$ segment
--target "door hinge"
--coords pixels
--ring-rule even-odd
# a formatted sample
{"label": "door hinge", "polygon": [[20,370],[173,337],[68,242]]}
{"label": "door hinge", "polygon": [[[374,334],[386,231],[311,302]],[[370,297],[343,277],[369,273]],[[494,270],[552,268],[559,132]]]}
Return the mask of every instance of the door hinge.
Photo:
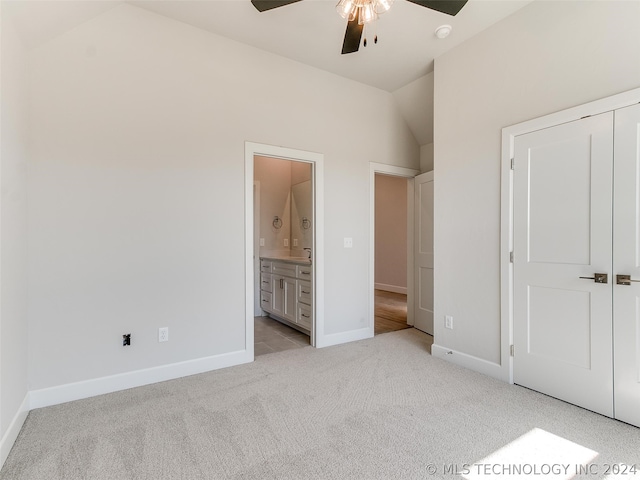
{"label": "door hinge", "polygon": [[510,263],[513,263],[514,261],[514,253],[512,250],[509,255]]}
{"label": "door hinge", "polygon": [[511,158],[510,163],[510,169],[513,170],[514,170],[514,158]]}
{"label": "door hinge", "polygon": [[510,356],[513,357],[514,357],[514,345],[512,345],[514,344],[510,345]]}

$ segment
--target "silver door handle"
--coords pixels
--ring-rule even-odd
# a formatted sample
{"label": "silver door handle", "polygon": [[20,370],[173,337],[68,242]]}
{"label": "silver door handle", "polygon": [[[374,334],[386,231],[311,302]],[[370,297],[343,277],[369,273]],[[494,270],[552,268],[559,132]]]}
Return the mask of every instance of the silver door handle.
{"label": "silver door handle", "polygon": [[630,286],[632,282],[636,282],[640,283],[640,280],[635,280],[630,278],[630,275],[616,275],[616,284],[621,285],[625,285]]}
{"label": "silver door handle", "polygon": [[583,279],[589,279],[594,280],[595,283],[607,284],[608,282],[608,274],[604,273],[595,273],[593,277],[584,277],[582,276],[578,278]]}

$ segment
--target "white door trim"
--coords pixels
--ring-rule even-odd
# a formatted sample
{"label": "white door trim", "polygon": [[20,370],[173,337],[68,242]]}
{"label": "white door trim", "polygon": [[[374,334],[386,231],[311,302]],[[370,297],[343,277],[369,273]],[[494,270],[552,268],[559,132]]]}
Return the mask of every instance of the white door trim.
{"label": "white door trim", "polygon": [[511,165],[511,160],[514,156],[514,145],[516,136],[580,119],[587,116],[595,115],[632,105],[640,102],[640,88],[632,90],[538,118],[510,126],[502,129],[501,178],[501,224],[500,247],[501,337],[500,368],[500,378],[513,384],[513,359],[510,355],[510,347],[513,343],[513,268],[510,262],[510,253],[513,248],[513,180]]}
{"label": "white door trim", "polygon": [[245,142],[245,300],[246,304],[245,315],[245,349],[254,359],[254,274],[253,251],[254,247],[253,224],[254,219],[253,204],[254,156],[258,155],[289,160],[306,162],[314,164],[313,174],[314,182],[315,210],[314,215],[314,236],[312,252],[313,271],[315,276],[314,291],[315,316],[314,321],[314,327],[311,332],[311,344],[319,347],[325,345],[324,322],[324,172],[324,154],[250,142]]}
{"label": "white door trim", "polygon": [[369,336],[374,337],[374,322],[375,300],[374,294],[375,284],[375,174],[377,173],[407,178],[407,196],[408,208],[407,215],[408,219],[407,228],[407,324],[414,325],[414,281],[413,277],[414,271],[413,259],[414,237],[414,206],[413,202],[414,190],[414,177],[419,174],[419,170],[385,164],[370,162],[370,247],[369,270],[369,321],[368,326]]}

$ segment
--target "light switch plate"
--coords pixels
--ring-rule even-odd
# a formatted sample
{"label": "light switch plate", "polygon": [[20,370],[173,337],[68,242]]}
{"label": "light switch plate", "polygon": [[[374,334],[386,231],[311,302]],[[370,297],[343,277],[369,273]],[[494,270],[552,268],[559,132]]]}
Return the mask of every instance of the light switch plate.
{"label": "light switch plate", "polygon": [[264,238],[260,238],[259,243],[259,244],[261,247],[265,246],[265,240]]}

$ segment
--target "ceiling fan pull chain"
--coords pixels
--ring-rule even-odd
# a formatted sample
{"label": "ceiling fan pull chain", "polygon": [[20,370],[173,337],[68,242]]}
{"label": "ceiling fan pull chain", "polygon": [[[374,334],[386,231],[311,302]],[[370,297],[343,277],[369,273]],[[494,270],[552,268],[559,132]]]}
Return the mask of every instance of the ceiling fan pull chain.
{"label": "ceiling fan pull chain", "polygon": [[377,21],[374,21],[374,44],[376,44],[378,43],[377,28]]}

